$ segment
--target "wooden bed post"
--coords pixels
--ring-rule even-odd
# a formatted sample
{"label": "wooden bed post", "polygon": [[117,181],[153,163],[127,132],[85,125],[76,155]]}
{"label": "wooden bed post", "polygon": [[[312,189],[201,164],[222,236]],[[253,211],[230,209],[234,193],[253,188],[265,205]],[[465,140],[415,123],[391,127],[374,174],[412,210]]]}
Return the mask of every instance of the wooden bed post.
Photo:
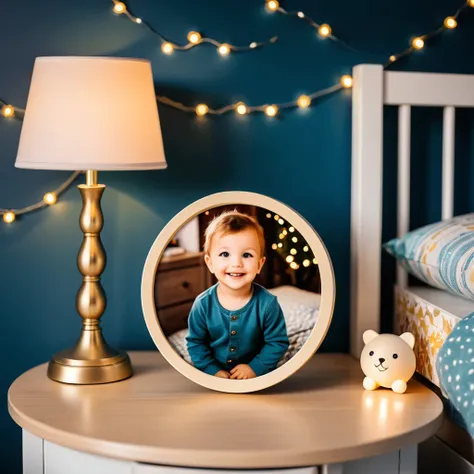
{"label": "wooden bed post", "polygon": [[362,338],[363,332],[369,328],[380,332],[380,294],[382,207],[382,157],[383,135],[383,85],[384,73],[382,65],[358,65],[353,68],[352,137],[352,179],[351,202],[351,328],[350,351],[358,359],[364,345]]}

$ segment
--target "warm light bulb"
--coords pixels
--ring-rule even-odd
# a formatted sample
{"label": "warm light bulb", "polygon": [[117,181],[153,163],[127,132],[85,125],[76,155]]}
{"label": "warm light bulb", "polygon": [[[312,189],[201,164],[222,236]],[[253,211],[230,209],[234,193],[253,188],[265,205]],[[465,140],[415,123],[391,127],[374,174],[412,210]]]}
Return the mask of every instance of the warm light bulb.
{"label": "warm light bulb", "polygon": [[167,54],[168,55],[172,54],[172,53],[174,49],[172,44],[168,42],[164,43],[163,43],[161,48],[163,53]]}
{"label": "warm light bulb", "polygon": [[283,229],[282,233],[285,235],[289,234],[288,233],[286,229]]}
{"label": "warm light bulb", "polygon": [[285,234],[281,233],[279,235],[279,239],[282,240],[285,236]]}
{"label": "warm light bulb", "polygon": [[313,258],[313,264],[316,265],[317,265],[317,261],[316,258]]}
{"label": "warm light bulb", "polygon": [[267,213],[266,216],[267,218],[271,218],[271,213]]}
{"label": "warm light bulb", "polygon": [[397,59],[395,55],[391,55],[389,59],[392,63],[393,62]]}
{"label": "warm light bulb", "polygon": [[292,242],[297,243],[298,241],[297,237],[292,237]]}
{"label": "warm light bulb", "polygon": [[297,14],[298,17],[302,19],[302,17],[303,19],[305,15],[304,14],[302,11],[299,11]]}
{"label": "warm light bulb", "polygon": [[43,199],[46,204],[52,205],[56,203],[57,199],[57,195],[53,192],[49,192],[44,195]]}
{"label": "warm light bulb", "polygon": [[457,24],[457,22],[455,18],[453,17],[447,17],[444,21],[444,26],[449,29],[451,29],[456,28]]}
{"label": "warm light bulb", "polygon": [[274,218],[277,222],[280,218],[280,216],[276,214],[274,217]]}
{"label": "warm light bulb", "polygon": [[296,249],[292,248],[290,251],[290,252],[292,255],[296,255],[297,251]]}
{"label": "warm light bulb", "polygon": [[272,11],[272,12],[277,10],[279,6],[279,2],[276,0],[268,0],[266,3],[268,10]]}
{"label": "warm light bulb", "polygon": [[14,107],[11,105],[5,105],[2,109],[2,113],[4,116],[5,117],[12,117],[14,114]]}
{"label": "warm light bulb", "polygon": [[331,33],[331,27],[327,24],[323,24],[318,28],[318,32],[320,36],[325,37],[329,36]]}
{"label": "warm light bulb", "polygon": [[283,244],[282,243],[278,243],[278,247],[281,248],[283,247]]}
{"label": "warm light bulb", "polygon": [[265,114],[268,116],[272,116],[272,117],[276,115],[278,111],[278,110],[277,106],[273,105],[272,105],[265,107]]}
{"label": "warm light bulb", "polygon": [[291,268],[296,270],[297,268],[298,270],[299,266],[296,262],[291,262],[290,265]]}
{"label": "warm light bulb", "polygon": [[230,53],[230,49],[229,45],[225,44],[222,44],[218,49],[219,54],[223,56],[225,56],[229,54]]}
{"label": "warm light bulb", "polygon": [[286,262],[290,263],[294,261],[294,257],[291,255],[290,255],[286,257]]}
{"label": "warm light bulb", "polygon": [[115,13],[120,14],[124,13],[126,11],[126,7],[124,3],[120,2],[116,2],[114,5],[113,9]]}
{"label": "warm light bulb", "polygon": [[467,0],[467,2],[469,6],[474,8],[474,0]]}
{"label": "warm light bulb", "polygon": [[344,75],[341,79],[341,83],[344,88],[348,88],[352,87],[353,83],[353,80],[351,76],[349,75]]}
{"label": "warm light bulb", "polygon": [[[247,107],[245,104],[241,103],[239,103],[236,108],[237,113],[241,115],[245,115],[247,112]],[[277,216],[275,216],[275,220],[277,220]]]}
{"label": "warm light bulb", "polygon": [[197,32],[193,31],[192,30],[189,34],[188,32],[187,38],[190,43],[195,44],[199,43],[201,40],[201,34]]}
{"label": "warm light bulb", "polygon": [[304,246],[303,249],[303,251],[307,252],[308,250],[309,252],[309,247],[308,246]]}
{"label": "warm light bulb", "polygon": [[200,116],[203,116],[207,114],[209,110],[208,106],[205,104],[199,104],[196,108],[196,114]]}
{"label": "warm light bulb", "polygon": [[309,96],[305,95],[302,95],[297,99],[297,103],[300,108],[306,108],[311,104],[311,100]]}
{"label": "warm light bulb", "polygon": [[275,243],[273,244],[272,245],[272,249],[275,250],[277,249],[277,244]]}
{"label": "warm light bulb", "polygon": [[295,230],[295,229],[292,225],[289,229],[290,232],[294,232]]}
{"label": "warm light bulb", "polygon": [[14,212],[8,211],[10,212],[6,212],[3,216],[3,219],[5,223],[12,223],[16,218],[16,216]]}
{"label": "warm light bulb", "polygon": [[135,22],[139,24],[143,23],[142,22],[142,19],[140,18],[135,18]]}
{"label": "warm light bulb", "polygon": [[412,40],[412,46],[416,49],[421,50],[424,46],[424,41],[422,38],[418,37]]}
{"label": "warm light bulb", "polygon": [[284,220],[280,218],[278,221],[279,224],[282,225],[284,224]]}
{"label": "warm light bulb", "polygon": [[303,262],[303,266],[306,267],[310,266],[310,262],[311,263],[309,259],[305,259]]}
{"label": "warm light bulb", "polygon": [[253,43],[250,43],[249,47],[252,49],[256,48],[258,46],[256,42],[251,42]]}

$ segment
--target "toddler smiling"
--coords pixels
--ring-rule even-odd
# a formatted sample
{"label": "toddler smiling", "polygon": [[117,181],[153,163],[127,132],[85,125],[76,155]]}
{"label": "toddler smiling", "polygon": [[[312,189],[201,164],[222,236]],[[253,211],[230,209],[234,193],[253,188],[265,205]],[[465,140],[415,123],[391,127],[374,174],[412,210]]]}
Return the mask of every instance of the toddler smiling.
{"label": "toddler smiling", "polygon": [[218,282],[198,296],[195,300],[188,319],[189,332],[186,339],[188,351],[194,366],[208,374],[229,379],[248,379],[265,374],[275,369],[279,361],[285,353],[289,345],[284,316],[276,297],[253,281],[265,263],[264,249],[265,245],[263,230],[259,223],[252,217],[236,211],[222,213],[214,219],[206,229],[204,251],[206,264],[210,272],[214,274]]}

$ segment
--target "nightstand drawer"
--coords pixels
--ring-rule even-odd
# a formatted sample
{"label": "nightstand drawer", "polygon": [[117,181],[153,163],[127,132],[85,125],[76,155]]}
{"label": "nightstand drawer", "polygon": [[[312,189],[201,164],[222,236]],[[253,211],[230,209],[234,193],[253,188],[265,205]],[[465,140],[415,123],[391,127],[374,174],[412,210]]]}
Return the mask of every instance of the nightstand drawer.
{"label": "nightstand drawer", "polygon": [[178,270],[172,270],[160,272],[157,276],[158,282],[156,289],[157,308],[160,308],[193,299],[205,289],[204,270],[203,266],[191,266],[193,267],[181,268]]}

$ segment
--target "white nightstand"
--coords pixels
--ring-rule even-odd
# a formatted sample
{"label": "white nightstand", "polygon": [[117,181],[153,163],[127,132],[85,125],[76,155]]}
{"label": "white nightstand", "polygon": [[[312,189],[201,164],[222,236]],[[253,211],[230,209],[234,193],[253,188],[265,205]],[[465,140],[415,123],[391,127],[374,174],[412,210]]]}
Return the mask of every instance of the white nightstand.
{"label": "white nightstand", "polygon": [[362,388],[363,375],[357,361],[347,355],[317,354],[300,371],[278,385],[264,391],[250,394],[228,394],[210,391],[190,381],[172,368],[158,352],[130,352],[135,375],[127,381],[104,385],[78,386],[56,383],[46,377],[46,363],[25,373],[11,385],[8,396],[10,415],[24,430],[24,474],[105,474],[188,474],[230,472],[234,470],[271,470],[271,473],[342,474],[415,474],[417,464],[417,444],[433,435],[442,424],[443,408],[440,398],[415,380],[409,381],[407,393],[400,395],[387,390],[367,392]]}

